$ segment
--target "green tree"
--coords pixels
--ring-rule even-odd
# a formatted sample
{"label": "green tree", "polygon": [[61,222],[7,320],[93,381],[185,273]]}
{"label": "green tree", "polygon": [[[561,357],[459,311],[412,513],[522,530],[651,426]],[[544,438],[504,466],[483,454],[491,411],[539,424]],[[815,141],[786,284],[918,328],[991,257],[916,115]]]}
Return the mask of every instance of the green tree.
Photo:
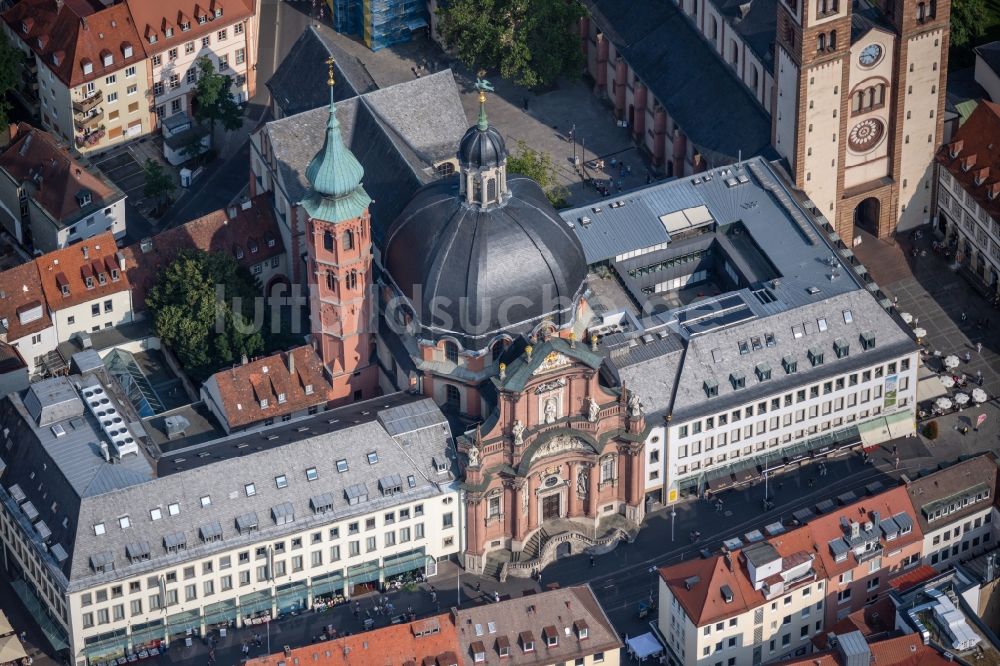
{"label": "green tree", "polygon": [[218,73],[214,64],[206,57],[201,57],[196,60],[195,64],[198,69],[198,79],[195,90],[194,101],[194,114],[197,120],[209,122],[212,135],[214,136],[216,122],[220,122],[226,131],[234,131],[240,128],[243,122],[242,111],[230,93],[233,83],[232,77]]}
{"label": "green tree", "polygon": [[951,46],[962,47],[967,45],[985,34],[986,27],[990,24],[989,12],[985,0],[953,0],[951,7]]}
{"label": "green tree", "polygon": [[508,157],[507,164],[507,172],[520,174],[529,177],[541,186],[550,202],[557,207],[565,205],[568,194],[566,188],[559,184],[555,167],[550,154],[532,149],[524,140],[519,140],[516,152]]}
{"label": "green tree", "polygon": [[184,250],[161,273],[158,281],[146,297],[146,305],[153,318],[154,331],[166,345],[170,347],[186,370],[194,379],[201,381],[219,369],[233,364],[243,355],[251,356],[264,350],[263,317],[255,322],[254,313],[257,298],[260,294],[260,285],[247,269],[227,253],[211,253],[200,250]]}
{"label": "green tree", "polygon": [[155,199],[158,205],[168,201],[170,194],[177,188],[172,178],[164,169],[162,164],[158,161],[147,158],[143,166],[144,179],[143,194],[149,198]]}
{"label": "green tree", "polygon": [[451,0],[438,10],[441,33],[448,48],[455,49],[463,63],[470,67],[484,67],[498,71],[502,77],[528,87],[543,87],[553,85],[560,75],[577,75],[583,63],[579,37],[576,31],[578,19],[585,14],[580,2],[564,0]]}
{"label": "green tree", "polygon": [[19,67],[24,57],[20,50],[10,45],[5,33],[0,32],[0,132],[6,132],[9,123],[8,116],[11,106],[7,96],[10,91],[16,89],[21,80],[21,71]]}

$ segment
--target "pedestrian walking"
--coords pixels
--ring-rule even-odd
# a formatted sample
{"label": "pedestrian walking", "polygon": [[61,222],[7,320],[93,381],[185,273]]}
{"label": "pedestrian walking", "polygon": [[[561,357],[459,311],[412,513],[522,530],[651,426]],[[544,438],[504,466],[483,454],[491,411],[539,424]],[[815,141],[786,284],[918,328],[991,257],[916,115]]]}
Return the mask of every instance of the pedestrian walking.
{"label": "pedestrian walking", "polygon": [[590,567],[593,568],[595,565],[595,558],[593,554],[591,554],[589,558],[590,563]]}
{"label": "pedestrian walking", "polygon": [[977,353],[981,354],[982,350],[982,346],[983,346],[981,342],[977,342],[976,345],[976,347]]}
{"label": "pedestrian walking", "polygon": [[894,461],[894,469],[898,470],[899,466],[900,459],[898,455],[896,455]]}
{"label": "pedestrian walking", "polygon": [[481,582],[479,581],[477,581],[475,586],[475,590],[477,593],[481,591]]}
{"label": "pedestrian walking", "polygon": [[896,307],[898,306],[898,296],[894,296],[893,299],[893,306]]}
{"label": "pedestrian walking", "polygon": [[498,591],[494,591],[494,599],[495,603],[499,603],[500,599],[500,596]]}
{"label": "pedestrian walking", "polygon": [[432,603],[436,603],[437,601],[437,596],[436,592],[432,591],[431,594],[431,599]]}

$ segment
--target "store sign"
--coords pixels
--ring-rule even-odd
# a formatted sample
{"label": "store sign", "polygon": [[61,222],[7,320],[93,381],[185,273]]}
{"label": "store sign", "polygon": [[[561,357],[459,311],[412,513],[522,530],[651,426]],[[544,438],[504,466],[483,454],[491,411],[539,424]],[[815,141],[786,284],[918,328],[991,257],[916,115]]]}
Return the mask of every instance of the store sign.
{"label": "store sign", "polygon": [[896,375],[891,375],[886,377],[884,385],[884,404],[883,409],[888,409],[896,406],[897,402],[898,376]]}

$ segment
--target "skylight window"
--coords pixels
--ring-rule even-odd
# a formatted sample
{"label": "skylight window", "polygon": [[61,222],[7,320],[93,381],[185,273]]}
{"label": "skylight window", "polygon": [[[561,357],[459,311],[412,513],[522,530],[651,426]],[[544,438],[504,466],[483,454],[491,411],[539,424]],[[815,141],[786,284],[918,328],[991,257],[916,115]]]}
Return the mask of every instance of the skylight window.
{"label": "skylight window", "polygon": [[338,473],[343,473],[348,471],[349,467],[346,459],[341,459],[336,461],[336,466]]}
{"label": "skylight window", "polygon": [[824,332],[828,330],[827,322],[825,318],[817,318],[817,327],[820,332]]}
{"label": "skylight window", "polygon": [[283,489],[288,485],[286,476],[282,474],[275,477],[275,484],[278,489]]}
{"label": "skylight window", "polygon": [[720,349],[716,348],[711,351],[712,356],[713,358],[713,362],[718,363],[722,361],[722,354]]}
{"label": "skylight window", "polygon": [[122,529],[126,529],[130,527],[131,523],[130,524],[130,519],[128,515],[126,515],[119,518],[119,524]]}
{"label": "skylight window", "polygon": [[762,349],[762,343],[760,337],[752,337],[751,340],[751,344],[753,351],[758,351]]}
{"label": "skylight window", "polygon": [[179,503],[172,503],[168,505],[168,511],[169,515],[174,516],[178,515],[180,512],[180,507]]}
{"label": "skylight window", "polygon": [[207,508],[211,506],[211,497],[208,495],[200,497],[201,506],[204,508]]}
{"label": "skylight window", "polygon": [[843,318],[845,323],[849,324],[853,322],[853,315],[851,310],[843,310]]}
{"label": "skylight window", "polygon": [[742,340],[738,342],[739,351],[740,355],[744,355],[749,353],[750,349],[747,340]]}
{"label": "skylight window", "polygon": [[245,484],[245,492],[247,497],[255,496],[256,492],[255,483],[253,482]]}
{"label": "skylight window", "polygon": [[150,511],[150,518],[154,521],[162,519],[162,510],[159,508],[155,508]]}
{"label": "skylight window", "polygon": [[312,482],[318,479],[318,472],[315,467],[311,467],[306,470],[306,477],[308,481]]}
{"label": "skylight window", "polygon": [[106,530],[104,523],[98,523],[94,525],[94,529],[95,535],[101,535],[105,534]]}
{"label": "skylight window", "polygon": [[776,341],[775,336],[771,333],[765,333],[765,347],[772,347],[776,345]]}
{"label": "skylight window", "polygon": [[376,451],[372,451],[367,454],[367,458],[369,465],[373,465],[379,462],[378,455]]}
{"label": "skylight window", "polygon": [[792,330],[793,338],[800,339],[804,335],[802,326],[798,325],[793,325]]}

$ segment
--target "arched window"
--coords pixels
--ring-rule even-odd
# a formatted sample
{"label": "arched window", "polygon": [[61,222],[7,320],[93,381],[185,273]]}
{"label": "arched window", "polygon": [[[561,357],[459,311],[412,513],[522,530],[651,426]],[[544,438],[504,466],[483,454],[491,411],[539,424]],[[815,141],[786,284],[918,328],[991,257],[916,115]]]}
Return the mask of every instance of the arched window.
{"label": "arched window", "polygon": [[917,5],[916,19],[921,22],[925,17],[925,3],[919,2]]}
{"label": "arched window", "polygon": [[876,88],[876,104],[883,105],[885,100],[885,94],[886,86],[883,84],[879,84]]}
{"label": "arched window", "polygon": [[326,274],[326,280],[327,288],[332,291],[336,291],[337,283],[337,279],[332,272],[328,271]]}
{"label": "arched window", "polygon": [[445,350],[446,359],[453,363],[458,363],[458,346],[454,342],[446,341],[444,346]]}
{"label": "arched window", "polygon": [[856,113],[860,111],[863,105],[863,92],[859,92],[852,96],[852,111]]}
{"label": "arched window", "polygon": [[831,30],[829,38],[829,47],[832,51],[832,49],[836,49],[837,43],[837,30]]}
{"label": "arched window", "polygon": [[324,232],[323,243],[325,251],[333,251],[334,247],[334,239],[332,233],[328,230]]}
{"label": "arched window", "polygon": [[497,362],[502,355],[505,349],[505,345],[503,340],[497,340],[493,345],[491,349],[492,362]]}
{"label": "arched window", "polygon": [[352,270],[346,277],[346,285],[347,289],[352,290],[356,289],[357,283],[357,274],[356,270]]}
{"label": "arched window", "polygon": [[353,231],[349,230],[345,230],[342,236],[342,244],[344,250],[349,250],[353,249],[354,245]]}
{"label": "arched window", "polygon": [[826,47],[826,36],[824,33],[820,33],[817,37],[817,52],[823,52]]}
{"label": "arched window", "polygon": [[474,176],[473,181],[473,201],[477,202],[481,202],[482,196],[482,181],[478,176]]}
{"label": "arched window", "polygon": [[497,196],[497,180],[494,178],[490,178],[487,182],[487,201],[492,201],[496,200]]}
{"label": "arched window", "polygon": [[458,389],[452,385],[446,385],[446,390],[445,403],[444,407],[446,411],[456,412],[461,411],[461,395]]}
{"label": "arched window", "polygon": [[872,87],[867,89],[867,99],[866,108],[871,108],[875,105],[876,101],[876,87]]}
{"label": "arched window", "polygon": [[710,38],[713,42],[717,40],[718,32],[718,28],[716,20],[713,15],[710,19]]}
{"label": "arched window", "polygon": [[757,91],[758,86],[759,82],[759,74],[758,70],[755,65],[752,68],[751,81],[752,79],[752,87],[754,91]]}

